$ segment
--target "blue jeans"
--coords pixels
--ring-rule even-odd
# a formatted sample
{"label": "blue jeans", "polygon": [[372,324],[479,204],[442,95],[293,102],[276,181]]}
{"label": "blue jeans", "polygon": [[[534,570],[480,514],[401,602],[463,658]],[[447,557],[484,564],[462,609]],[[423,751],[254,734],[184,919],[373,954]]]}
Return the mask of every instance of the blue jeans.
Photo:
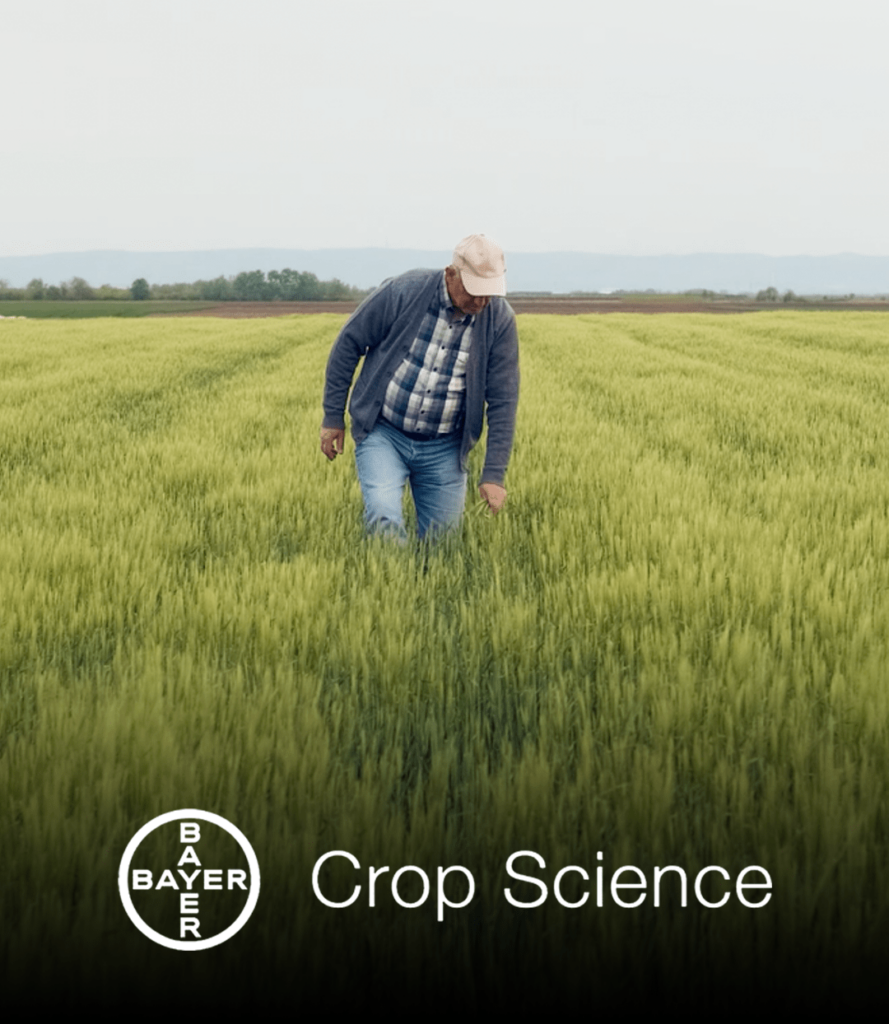
{"label": "blue jeans", "polygon": [[417,515],[418,532],[421,540],[430,529],[438,530],[458,526],[464,509],[467,475],[460,465],[460,431],[429,440],[413,440],[383,421],[378,421],[373,430],[356,446],[355,458],[365,509],[365,523],[369,532],[391,533],[402,540],[406,539],[402,510],[402,498],[405,484],[409,481]]}

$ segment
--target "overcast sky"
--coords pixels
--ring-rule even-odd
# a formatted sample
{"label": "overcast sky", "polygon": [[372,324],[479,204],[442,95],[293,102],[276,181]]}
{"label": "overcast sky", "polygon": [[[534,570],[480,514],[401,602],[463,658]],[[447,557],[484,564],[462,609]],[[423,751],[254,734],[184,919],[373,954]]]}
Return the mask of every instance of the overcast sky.
{"label": "overcast sky", "polygon": [[628,254],[758,252],[774,255],[839,253],[889,254],[889,205],[886,198],[889,157],[889,4],[884,0],[535,0],[249,0],[0,0],[0,256],[110,249],[162,251],[250,247],[313,248],[381,246],[447,250],[465,234],[483,230],[511,251],[573,250]]}

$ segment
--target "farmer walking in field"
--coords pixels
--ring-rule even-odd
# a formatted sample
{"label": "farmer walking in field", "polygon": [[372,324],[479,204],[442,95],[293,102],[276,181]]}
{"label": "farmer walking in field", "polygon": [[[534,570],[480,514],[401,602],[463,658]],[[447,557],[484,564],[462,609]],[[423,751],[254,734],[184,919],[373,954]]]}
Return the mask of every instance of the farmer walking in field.
{"label": "farmer walking in field", "polygon": [[413,270],[384,281],[354,312],[336,339],[327,362],[320,441],[321,451],[331,461],[344,451],[346,401],[358,361],[365,359],[349,403],[357,470],[363,497],[367,530],[406,538],[402,512],[403,488],[409,482],[416,510],[419,535],[459,525],[465,503],[468,453],[480,438],[486,406],[488,438],[478,492],[495,515],[506,501],[504,479],[513,441],[519,382],[517,329],[514,314],[505,299],[505,261],[502,249],[488,237],[477,233],[462,240],[454,250],[452,262],[445,270]]}

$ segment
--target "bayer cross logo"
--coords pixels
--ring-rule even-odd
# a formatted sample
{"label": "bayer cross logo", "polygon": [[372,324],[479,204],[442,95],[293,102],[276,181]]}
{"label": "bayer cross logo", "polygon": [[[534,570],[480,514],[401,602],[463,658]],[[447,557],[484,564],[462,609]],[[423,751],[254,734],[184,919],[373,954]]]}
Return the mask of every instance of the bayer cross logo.
{"label": "bayer cross logo", "polygon": [[118,877],[120,896],[127,914],[139,930],[151,940],[169,948],[184,951],[196,951],[210,948],[224,942],[240,930],[248,920],[258,900],[260,881],[259,864],[250,843],[239,829],[220,816],[202,810],[186,809],[160,815],[143,826],[129,842],[121,860]]}

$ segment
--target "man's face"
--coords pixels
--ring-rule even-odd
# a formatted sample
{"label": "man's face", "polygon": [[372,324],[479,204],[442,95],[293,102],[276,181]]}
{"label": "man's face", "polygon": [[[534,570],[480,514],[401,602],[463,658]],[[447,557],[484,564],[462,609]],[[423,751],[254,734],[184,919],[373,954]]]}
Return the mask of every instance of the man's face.
{"label": "man's face", "polygon": [[452,267],[448,267],[446,271],[446,283],[451,300],[459,311],[468,314],[478,314],[486,307],[490,300],[490,296],[474,296],[469,294],[464,287],[459,271]]}

